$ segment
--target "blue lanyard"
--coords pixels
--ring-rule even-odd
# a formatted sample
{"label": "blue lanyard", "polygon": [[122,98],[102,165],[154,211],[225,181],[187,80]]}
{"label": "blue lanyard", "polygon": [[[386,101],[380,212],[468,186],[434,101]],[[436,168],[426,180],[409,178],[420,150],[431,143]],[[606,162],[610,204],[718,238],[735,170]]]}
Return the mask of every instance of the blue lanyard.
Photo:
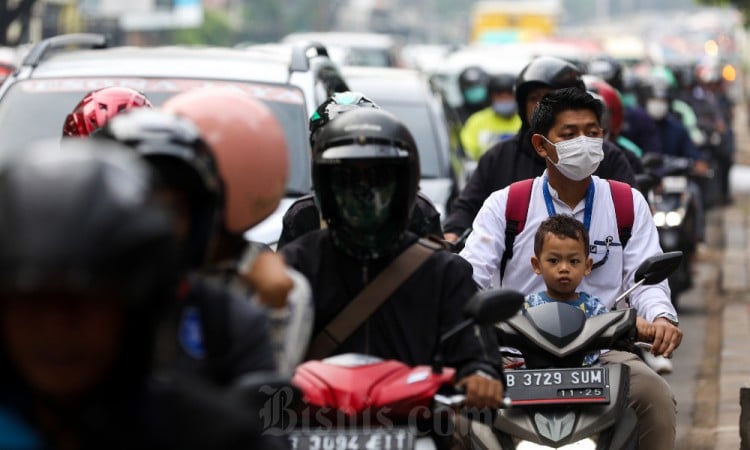
{"label": "blue lanyard", "polygon": [[[590,183],[587,189],[586,195],[584,215],[584,225],[587,231],[589,231],[593,206],[594,193],[595,189],[593,180],[590,180]],[[550,216],[555,215],[556,211],[553,202],[549,189],[547,177],[545,176],[543,180],[543,193],[549,217]]]}

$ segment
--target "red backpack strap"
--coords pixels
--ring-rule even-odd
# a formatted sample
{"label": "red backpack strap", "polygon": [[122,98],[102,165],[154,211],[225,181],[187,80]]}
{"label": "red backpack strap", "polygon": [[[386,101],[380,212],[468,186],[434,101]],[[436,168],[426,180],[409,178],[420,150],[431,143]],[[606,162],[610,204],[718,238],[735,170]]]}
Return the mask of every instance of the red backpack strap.
{"label": "red backpack strap", "polygon": [[500,269],[500,280],[502,281],[508,260],[513,257],[513,248],[516,236],[524,229],[527,218],[530,199],[534,179],[521,180],[510,185],[508,195],[506,206],[505,249],[501,260]]}
{"label": "red backpack strap", "polygon": [[619,238],[623,248],[626,246],[631,236],[634,220],[634,209],[633,196],[631,186],[625,183],[613,180],[608,180],[614,205],[618,229]]}

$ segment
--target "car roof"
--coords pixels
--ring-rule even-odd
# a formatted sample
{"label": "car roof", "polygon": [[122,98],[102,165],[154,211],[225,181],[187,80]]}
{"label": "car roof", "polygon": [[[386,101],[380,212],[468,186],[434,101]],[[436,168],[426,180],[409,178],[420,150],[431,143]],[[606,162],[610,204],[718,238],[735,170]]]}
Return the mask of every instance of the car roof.
{"label": "car roof", "polygon": [[210,79],[233,79],[286,84],[289,76],[288,57],[284,58],[279,55],[265,54],[236,49],[209,47],[116,47],[104,49],[57,52],[48,56],[34,70],[32,78],[112,76],[167,77],[176,77]]}
{"label": "car roof", "polygon": [[[398,68],[371,67],[357,66],[342,66],[341,71],[351,89],[362,92],[365,96],[371,96],[390,101],[413,102],[423,102],[425,97],[429,94],[428,88],[429,84],[425,76],[417,70]],[[368,94],[369,90],[374,94]]]}
{"label": "car roof", "polygon": [[292,33],[282,38],[280,42],[317,41],[325,45],[334,45],[348,47],[391,47],[397,44],[397,40],[391,35],[377,33],[357,32],[301,32],[297,33]]}

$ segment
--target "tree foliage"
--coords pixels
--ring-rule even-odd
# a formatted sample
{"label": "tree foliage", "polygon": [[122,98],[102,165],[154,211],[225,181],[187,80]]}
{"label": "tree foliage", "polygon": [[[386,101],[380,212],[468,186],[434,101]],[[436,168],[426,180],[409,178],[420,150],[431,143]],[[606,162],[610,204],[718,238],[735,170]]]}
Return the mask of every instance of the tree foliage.
{"label": "tree foliage", "polygon": [[216,10],[206,9],[204,12],[204,20],[201,26],[196,28],[174,30],[172,33],[172,40],[174,44],[197,45],[206,45],[229,46],[235,43],[235,37],[229,20],[223,12]]}
{"label": "tree foliage", "polygon": [[[6,0],[0,0],[0,45],[4,45],[13,46],[18,45],[28,29],[29,21],[31,10],[36,0],[22,0],[18,1]],[[9,36],[9,31],[11,27],[17,20],[21,27],[21,32],[14,36]]]}
{"label": "tree foliage", "polygon": [[750,0],[696,0],[700,4],[710,6],[725,6],[730,5],[735,7],[742,12],[745,24],[747,24],[750,16]]}

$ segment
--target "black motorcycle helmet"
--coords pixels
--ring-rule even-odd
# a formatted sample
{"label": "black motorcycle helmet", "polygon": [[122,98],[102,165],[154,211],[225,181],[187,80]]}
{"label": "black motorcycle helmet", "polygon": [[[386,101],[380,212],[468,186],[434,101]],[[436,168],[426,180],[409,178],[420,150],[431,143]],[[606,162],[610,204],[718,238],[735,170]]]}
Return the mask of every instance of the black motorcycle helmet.
{"label": "black motorcycle helmet", "polygon": [[516,77],[513,75],[504,73],[490,76],[488,84],[488,89],[489,93],[496,93],[509,92],[513,94]]}
{"label": "black motorcycle helmet", "polygon": [[363,94],[359,92],[349,91],[335,93],[318,106],[316,111],[311,117],[309,121],[309,137],[311,149],[314,145],[315,139],[319,130],[329,122],[340,114],[357,108],[364,107],[379,109],[378,105]]}
{"label": "black motorcycle helmet", "polygon": [[222,193],[221,182],[214,159],[197,128],[189,120],[159,110],[141,108],[116,116],[92,136],[96,138],[106,138],[122,143],[133,149],[150,164],[157,174],[162,185],[183,192],[189,201],[191,216],[187,239],[184,249],[186,261],[191,267],[199,267],[203,263],[208,243],[220,214]]}
{"label": "black motorcycle helmet", "polygon": [[649,99],[663,99],[670,103],[676,98],[677,91],[675,78],[670,70],[663,68],[654,68],[648,75],[638,80],[636,91],[638,95],[639,102],[644,106]]}
{"label": "black motorcycle helmet", "polygon": [[489,76],[480,66],[469,66],[462,70],[458,77],[458,84],[464,104],[471,105],[482,105],[488,102],[488,90]]}
{"label": "black motorcycle helmet", "polygon": [[[176,260],[170,218],[153,200],[151,170],[131,152],[114,143],[69,139],[63,152],[58,141],[37,144],[11,156],[0,166],[0,296],[11,294],[106,292],[118,296],[123,302],[127,319],[122,351],[112,376],[127,386],[142,379],[148,371],[157,321],[175,286]],[[2,350],[0,354],[0,384],[6,385],[14,375],[7,370],[8,362]]]}
{"label": "black motorcycle helmet", "polygon": [[619,91],[622,91],[624,87],[623,72],[623,66],[618,60],[608,55],[600,55],[591,59],[588,63],[586,69],[587,73],[598,77],[602,79]]}
{"label": "black motorcycle helmet", "polygon": [[559,89],[571,87],[577,87],[584,91],[586,90],[581,73],[577,67],[571,63],[556,57],[543,56],[534,59],[524,67],[516,79],[515,95],[519,114],[523,121],[526,122],[526,100],[530,92],[537,87],[548,87],[554,89]]}
{"label": "black motorcycle helmet", "polygon": [[349,255],[360,260],[371,260],[393,254],[399,247],[401,238],[408,227],[418,188],[420,171],[419,160],[415,141],[407,127],[393,115],[382,110],[361,108],[340,116],[321,129],[313,149],[313,170],[312,175],[316,201],[320,209],[322,218],[327,222],[335,245]]}

